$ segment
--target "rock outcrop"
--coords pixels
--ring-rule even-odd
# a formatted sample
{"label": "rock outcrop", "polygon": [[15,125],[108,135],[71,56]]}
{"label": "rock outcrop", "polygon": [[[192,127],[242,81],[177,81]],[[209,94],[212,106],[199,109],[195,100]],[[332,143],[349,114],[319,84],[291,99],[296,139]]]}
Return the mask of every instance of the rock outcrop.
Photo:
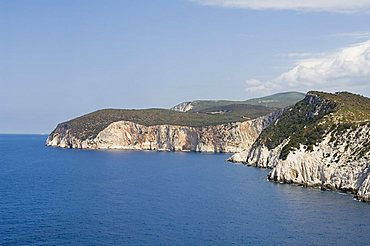
{"label": "rock outcrop", "polygon": [[193,107],[193,102],[185,102],[181,103],[171,108],[171,110],[182,112],[187,112],[191,110],[194,106]]}
{"label": "rock outcrop", "polygon": [[[370,202],[370,124],[367,112],[369,99],[350,94],[331,94],[309,93],[303,101],[288,111],[273,125],[269,126],[249,149],[232,156],[228,161],[244,163],[253,166],[272,169],[268,176],[270,180],[283,183],[293,183],[306,186],[337,190],[353,193],[358,200]],[[362,108],[354,108],[344,102],[344,99],[353,100],[353,104],[361,102]],[[299,121],[297,128],[292,129],[290,123],[295,116]],[[358,114],[355,118],[354,112]],[[286,136],[282,132],[286,131]]]}
{"label": "rock outcrop", "polygon": [[114,122],[98,133],[96,137],[92,139],[81,139],[77,136],[73,135],[67,125],[60,124],[47,139],[47,145],[68,148],[95,149],[113,149],[136,150],[182,151],[218,152],[233,153],[241,151],[250,147],[259,135],[261,131],[278,117],[282,111],[278,111],[269,115],[242,122],[229,123],[220,125],[212,126],[197,127],[170,125],[162,125],[146,126],[129,121],[120,121]]}

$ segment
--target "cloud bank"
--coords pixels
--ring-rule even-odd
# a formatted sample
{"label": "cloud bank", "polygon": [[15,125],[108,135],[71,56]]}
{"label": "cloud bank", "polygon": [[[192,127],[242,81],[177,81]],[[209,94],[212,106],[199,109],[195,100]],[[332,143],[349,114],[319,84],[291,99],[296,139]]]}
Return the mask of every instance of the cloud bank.
{"label": "cloud bank", "polygon": [[261,10],[265,9],[282,10],[291,10],[314,11],[323,11],[346,12],[354,12],[366,10],[370,10],[370,0],[191,0],[204,5],[212,5],[224,7],[234,8],[257,9]]}
{"label": "cloud bank", "polygon": [[365,88],[369,89],[370,85],[370,40],[365,42],[356,44],[331,53],[326,53],[317,58],[304,59],[297,62],[293,68],[273,79],[269,81],[261,81],[254,79],[250,79],[246,81],[247,91],[253,94],[268,94],[278,90],[296,90],[300,91],[317,90],[327,90],[331,91],[350,90]]}

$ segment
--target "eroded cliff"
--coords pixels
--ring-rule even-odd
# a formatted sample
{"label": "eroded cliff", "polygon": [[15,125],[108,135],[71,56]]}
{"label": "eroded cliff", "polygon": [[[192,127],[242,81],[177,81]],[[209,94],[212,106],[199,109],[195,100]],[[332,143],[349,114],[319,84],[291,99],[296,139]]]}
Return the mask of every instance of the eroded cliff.
{"label": "eroded cliff", "polygon": [[117,121],[110,124],[105,128],[99,132],[92,138],[81,139],[78,134],[74,134],[71,126],[64,124],[60,124],[49,136],[47,140],[47,145],[68,148],[95,149],[114,149],[137,150],[183,151],[218,152],[233,153],[241,151],[250,147],[265,127],[275,120],[280,115],[282,111],[278,111],[269,115],[242,122],[235,122],[218,125],[199,127],[172,125],[167,124],[159,125],[147,126],[129,121]]}

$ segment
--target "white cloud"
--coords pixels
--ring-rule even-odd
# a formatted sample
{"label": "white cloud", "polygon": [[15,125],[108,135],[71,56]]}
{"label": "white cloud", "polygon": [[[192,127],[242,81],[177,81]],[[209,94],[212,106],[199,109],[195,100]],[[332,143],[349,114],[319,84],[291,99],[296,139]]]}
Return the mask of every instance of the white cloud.
{"label": "white cloud", "polygon": [[316,90],[327,90],[332,91],[347,90],[358,91],[362,88],[370,89],[370,40],[365,42],[356,44],[331,53],[324,53],[317,58],[304,59],[297,62],[293,68],[273,79],[269,81],[260,81],[253,79],[246,80],[247,90],[249,92],[259,94],[268,94],[273,90],[297,90],[301,91]]}
{"label": "white cloud", "polygon": [[370,38],[370,32],[365,31],[363,32],[352,32],[336,33],[328,36],[337,37],[346,37],[356,39],[361,39],[366,38],[366,39]]}
{"label": "white cloud", "polygon": [[262,81],[255,79],[250,79],[246,80],[246,91],[253,95],[256,94],[260,95],[267,94],[273,94],[273,92],[279,89],[277,85],[269,81]]}
{"label": "white cloud", "polygon": [[204,5],[214,5],[224,7],[236,8],[257,9],[270,9],[279,10],[281,9],[288,10],[319,11],[330,11],[349,12],[353,12],[366,10],[370,10],[370,0],[191,0],[197,2]]}
{"label": "white cloud", "polygon": [[291,58],[296,59],[297,62],[301,61],[302,59],[306,60],[313,59],[317,59],[326,57],[330,55],[331,54],[327,52],[315,53],[305,52],[299,53],[301,52],[291,52],[293,53],[288,53],[282,56],[283,57]]}

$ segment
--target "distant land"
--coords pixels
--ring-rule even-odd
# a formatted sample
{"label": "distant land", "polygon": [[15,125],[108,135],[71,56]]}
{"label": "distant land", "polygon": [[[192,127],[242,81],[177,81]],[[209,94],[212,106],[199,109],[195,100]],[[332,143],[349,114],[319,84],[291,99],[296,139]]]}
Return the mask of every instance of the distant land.
{"label": "distant land", "polygon": [[207,112],[225,109],[240,108],[244,106],[253,105],[258,106],[262,106],[270,108],[284,108],[290,106],[304,98],[305,94],[298,92],[285,92],[283,93],[279,93],[268,96],[257,98],[250,99],[243,101],[219,100],[197,100],[188,102],[184,102],[177,105],[172,108],[172,110],[184,112]]}
{"label": "distant land", "polygon": [[190,110],[176,110],[177,106],[173,107],[172,110],[155,108],[149,109],[102,109],[76,118],[58,125],[57,130],[61,128],[69,130],[72,135],[82,140],[91,139],[95,138],[97,134],[114,122],[123,121],[132,122],[143,126],[166,125],[171,125],[197,127],[220,125],[228,123],[245,121],[267,115],[277,110],[296,103],[304,98],[304,93],[288,92],[275,94],[267,97],[257,98],[244,101],[211,100],[188,102],[192,105],[195,102],[197,106]]}

